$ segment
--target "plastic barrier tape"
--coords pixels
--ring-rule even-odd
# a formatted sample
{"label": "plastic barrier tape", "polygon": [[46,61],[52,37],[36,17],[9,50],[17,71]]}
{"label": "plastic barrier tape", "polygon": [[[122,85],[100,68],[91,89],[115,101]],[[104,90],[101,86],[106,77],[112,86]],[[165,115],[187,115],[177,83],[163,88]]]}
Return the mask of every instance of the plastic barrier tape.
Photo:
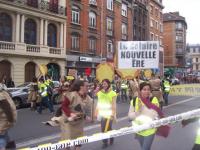
{"label": "plastic barrier tape", "polygon": [[184,84],[182,85],[175,85],[170,88],[170,95],[179,96],[200,96],[200,84]]}
{"label": "plastic barrier tape", "polygon": [[52,144],[50,143],[43,145],[41,145],[37,147],[20,149],[21,150],[54,150],[63,149],[68,147],[72,147],[72,146],[85,144],[106,139],[113,137],[116,137],[125,135],[135,133],[152,128],[155,128],[160,126],[163,125],[173,124],[180,121],[190,119],[188,118],[200,117],[200,109],[196,109],[191,111],[179,114],[172,116],[167,117],[159,120],[152,121],[151,123],[145,124],[138,126],[125,127],[118,130],[114,130],[104,133],[99,133],[93,134],[95,135],[81,137],[73,140],[69,140],[61,141],[57,143]]}

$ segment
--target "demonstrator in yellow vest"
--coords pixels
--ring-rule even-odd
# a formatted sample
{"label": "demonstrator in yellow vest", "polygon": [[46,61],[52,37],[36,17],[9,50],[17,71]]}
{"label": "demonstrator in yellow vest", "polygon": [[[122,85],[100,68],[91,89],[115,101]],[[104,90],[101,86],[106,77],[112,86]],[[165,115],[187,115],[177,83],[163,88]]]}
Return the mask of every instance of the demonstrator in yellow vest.
{"label": "demonstrator in yellow vest", "polygon": [[[159,118],[159,115],[157,111],[153,109],[149,108],[148,104],[149,105],[153,105],[159,109],[159,102],[157,98],[155,97],[150,98],[151,90],[151,86],[149,83],[145,82],[144,82],[139,85],[139,96],[138,96],[134,98],[133,99],[130,104],[129,113],[128,115],[131,120],[133,120],[132,122],[133,126],[138,126],[143,124],[148,123],[154,120]],[[150,129],[139,132],[136,135],[136,140],[137,138],[139,142],[141,147],[141,150],[150,150],[154,139],[155,134],[157,130],[156,128],[152,128],[154,129]]]}
{"label": "demonstrator in yellow vest", "polygon": [[182,123],[183,128],[184,127],[189,124],[194,122],[198,121],[199,125],[199,127],[197,131],[194,144],[192,150],[200,150],[200,121],[199,116],[198,118],[194,118],[186,120],[183,120]]}
{"label": "demonstrator in yellow vest", "polygon": [[49,101],[47,89],[47,85],[44,83],[44,79],[42,78],[40,78],[39,81],[40,82],[39,87],[39,93],[41,97],[41,101],[39,105],[39,109],[37,110],[40,115],[42,112],[42,108],[43,106],[47,106],[49,108],[50,112],[51,113],[55,112],[54,111],[52,106]]}
{"label": "demonstrator in yellow vest", "polygon": [[163,96],[165,103],[166,107],[168,104],[168,96],[170,91],[171,85],[171,79],[170,81],[169,77],[168,77],[164,79],[163,82]]}
{"label": "demonstrator in yellow vest", "polygon": [[[112,85],[108,79],[104,79],[102,82],[102,90],[100,90],[97,94],[98,100],[96,109],[95,113],[95,117],[98,118],[99,121],[101,121],[101,128],[102,132],[106,132],[112,130],[112,124],[114,119],[116,119],[116,99],[117,95],[116,92],[113,91],[110,86]],[[106,140],[103,140],[103,144],[102,148],[106,148],[108,145],[108,139],[104,139]],[[112,145],[114,141],[114,140],[112,137],[110,140],[110,145]]]}

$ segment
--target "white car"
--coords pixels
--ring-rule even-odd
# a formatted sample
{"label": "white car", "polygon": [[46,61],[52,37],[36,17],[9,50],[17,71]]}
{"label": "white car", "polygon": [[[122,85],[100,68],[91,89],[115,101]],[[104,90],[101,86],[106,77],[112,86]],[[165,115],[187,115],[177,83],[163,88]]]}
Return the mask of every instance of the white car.
{"label": "white car", "polygon": [[[23,106],[28,104],[29,103],[28,100],[29,89],[31,84],[31,82],[25,82],[25,83],[18,86],[14,88],[7,88],[7,90],[10,94],[17,108],[21,108]],[[57,93],[55,89],[59,88],[60,84],[59,81],[53,81],[54,85],[53,96],[52,94],[52,99],[54,103],[57,103],[58,100],[56,98],[58,97],[54,96],[58,94]]]}
{"label": "white car", "polygon": [[174,77],[173,79],[172,77],[172,85],[176,85],[180,84],[180,80],[178,78]]}

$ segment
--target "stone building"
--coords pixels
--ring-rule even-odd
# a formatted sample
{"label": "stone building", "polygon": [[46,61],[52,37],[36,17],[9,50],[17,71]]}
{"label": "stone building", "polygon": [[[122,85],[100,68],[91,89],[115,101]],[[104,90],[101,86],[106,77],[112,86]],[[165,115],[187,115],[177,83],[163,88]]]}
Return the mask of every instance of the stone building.
{"label": "stone building", "polygon": [[0,0],[0,76],[5,75],[12,78],[17,85],[21,83],[31,81],[34,76],[39,76],[40,74],[39,67],[42,65],[47,65],[49,72],[52,76],[54,80],[58,80],[60,76],[65,74],[65,60],[66,54],[65,50],[66,46],[66,34],[64,34],[66,31],[66,5],[65,0]]}

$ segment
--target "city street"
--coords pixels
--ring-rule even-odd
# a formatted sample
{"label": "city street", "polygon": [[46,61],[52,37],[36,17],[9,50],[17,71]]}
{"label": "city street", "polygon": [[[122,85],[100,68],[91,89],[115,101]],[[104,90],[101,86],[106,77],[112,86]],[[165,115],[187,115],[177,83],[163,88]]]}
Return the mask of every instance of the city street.
{"label": "city street", "polygon": [[[41,144],[59,141],[59,128],[55,127],[48,127],[40,122],[48,120],[51,116],[46,109],[42,115],[40,115],[34,112],[29,111],[29,109],[22,109],[18,111],[19,118],[16,126],[12,129],[10,133],[12,137],[16,140],[18,148],[21,147],[38,146],[36,145]],[[196,127],[197,123],[193,123],[183,128],[180,123],[172,125],[172,129],[169,137],[165,139],[161,137],[156,136],[156,137],[153,143],[152,150],[166,150],[170,149],[175,150],[181,149],[184,150],[188,150],[192,147],[197,129]],[[195,109],[200,105],[199,97],[178,97],[172,96],[174,97],[170,97],[170,105],[164,108],[164,113],[165,111],[166,116],[174,115],[180,113]],[[134,149],[135,150],[140,150],[138,142],[134,139],[134,135],[125,135],[127,136],[117,137],[113,146],[106,149],[114,150],[123,149],[130,150]],[[114,125],[114,129],[118,129],[122,127],[130,126],[130,122],[128,122],[127,115],[129,105],[125,103],[120,103],[122,104],[118,104],[118,122]],[[87,124],[87,127],[85,127],[86,134],[89,135],[100,132],[100,127],[95,124]],[[101,141],[88,144],[83,146],[83,150],[101,150]],[[126,146],[126,148],[123,147]]]}

